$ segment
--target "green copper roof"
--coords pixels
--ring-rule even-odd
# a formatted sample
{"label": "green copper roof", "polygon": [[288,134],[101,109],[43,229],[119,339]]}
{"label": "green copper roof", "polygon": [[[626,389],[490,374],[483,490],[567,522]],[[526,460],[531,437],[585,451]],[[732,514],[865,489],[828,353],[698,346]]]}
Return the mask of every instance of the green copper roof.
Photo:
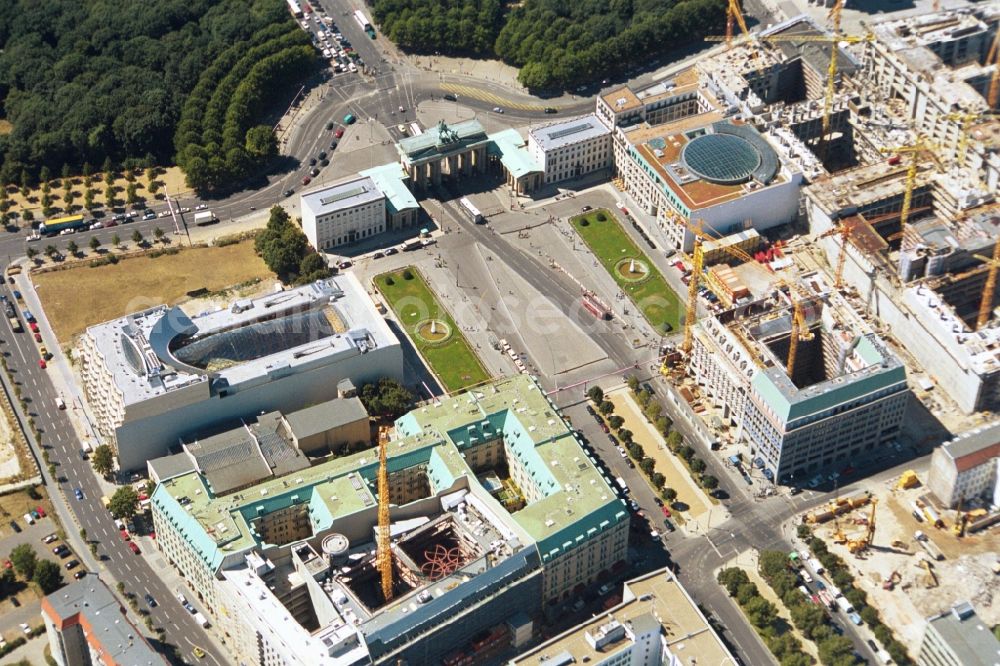
{"label": "green copper roof", "polygon": [[525,141],[515,129],[507,129],[502,131],[489,135],[490,143],[488,147],[488,152],[499,157],[503,165],[516,180],[528,174],[542,172],[541,166],[537,164],[525,145]]}

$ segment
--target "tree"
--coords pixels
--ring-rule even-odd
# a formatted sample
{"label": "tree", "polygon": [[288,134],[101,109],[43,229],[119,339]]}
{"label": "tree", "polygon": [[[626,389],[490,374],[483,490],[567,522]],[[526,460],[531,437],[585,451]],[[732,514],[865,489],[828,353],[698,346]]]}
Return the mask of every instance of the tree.
{"label": "tree", "polygon": [[114,457],[112,448],[106,444],[102,444],[96,447],[91,457],[93,467],[96,472],[103,477],[107,477],[114,469]]}
{"label": "tree", "polygon": [[111,242],[112,244],[115,249],[119,248],[121,241],[120,236],[116,233],[112,235]]}
{"label": "tree", "polygon": [[643,447],[637,443],[633,442],[629,442],[626,447],[629,454],[632,458],[638,460],[642,460],[645,456]]}
{"label": "tree", "polygon": [[655,460],[650,457],[646,457],[641,460],[639,464],[640,469],[648,476],[652,474],[655,467]]}
{"label": "tree", "polygon": [[104,174],[104,181],[107,186],[113,185],[115,178],[115,174],[113,168],[113,163],[110,156],[105,158],[102,167],[102,171]]}
{"label": "tree", "polygon": [[654,425],[658,432],[662,435],[666,437],[670,431],[670,428],[672,424],[671,420],[667,417],[662,415],[655,420]]}
{"label": "tree", "polygon": [[[730,596],[735,596],[740,586],[749,582],[749,578],[745,571],[739,568],[731,567],[719,571],[717,578],[718,583],[726,588]],[[664,492],[671,489],[667,488]]]}
{"label": "tree", "polygon": [[22,169],[20,175],[20,193],[23,198],[27,198],[30,192],[32,182],[29,174],[26,169]]}
{"label": "tree", "polygon": [[51,260],[58,252],[57,248],[54,245],[50,244],[45,247],[44,252]]}
{"label": "tree", "polygon": [[768,626],[774,621],[777,616],[777,610],[775,606],[761,596],[757,596],[749,600],[750,601],[744,607],[747,617],[754,626],[759,627],[764,627]]}
{"label": "tree", "polygon": [[780,666],[810,666],[813,662],[811,657],[807,653],[799,651],[801,652],[789,652],[782,656],[780,663]]}
{"label": "tree", "polygon": [[639,406],[643,409],[647,406],[652,396],[649,392],[644,389],[640,389],[635,395],[635,399]]}
{"label": "tree", "polygon": [[765,550],[760,552],[758,559],[758,569],[763,577],[768,581],[779,573],[787,571],[788,567],[788,557],[783,551],[769,550]]}
{"label": "tree", "polygon": [[651,480],[656,488],[662,488],[664,484],[666,479],[663,474],[659,472],[656,472],[652,475]]}
{"label": "tree", "polygon": [[707,465],[702,459],[695,457],[689,463],[692,471],[697,474],[700,474],[705,471]]}
{"label": "tree", "polygon": [[37,563],[37,555],[33,547],[29,544],[21,544],[14,547],[11,552],[9,557],[17,574],[24,580],[32,580]]}
{"label": "tree", "polygon": [[68,253],[72,256],[76,256],[79,249],[78,245],[74,241],[70,240],[67,244],[66,248]]}
{"label": "tree", "polygon": [[818,645],[818,652],[820,660],[824,664],[855,663],[852,656],[853,646],[850,640],[843,636],[835,635],[821,641]]}
{"label": "tree", "polygon": [[718,487],[719,481],[715,476],[709,475],[705,475],[701,477],[701,484],[705,489],[712,490]]}
{"label": "tree", "polygon": [[331,272],[326,260],[322,255],[316,252],[311,252],[303,257],[300,263],[299,270],[300,279],[306,282],[313,282],[330,276]]}
{"label": "tree", "polygon": [[618,435],[621,441],[628,443],[632,442],[634,435],[630,429],[622,428],[618,431]]}
{"label": "tree", "polygon": [[799,539],[806,541],[811,537],[811,531],[808,525],[803,523],[798,525],[796,532]]}
{"label": "tree", "polygon": [[29,260],[34,259],[38,254],[38,250],[33,247],[28,247],[26,250],[26,255]]}
{"label": "tree", "polygon": [[116,490],[109,500],[108,508],[112,515],[116,518],[124,520],[128,520],[135,516],[138,511],[139,503],[139,499],[138,494],[132,486],[122,486]]}
{"label": "tree", "polygon": [[105,188],[104,195],[105,203],[107,207],[114,207],[116,204],[115,191],[115,187],[109,184]]}
{"label": "tree", "polygon": [[408,390],[397,381],[390,378],[382,378],[377,382],[363,385],[358,394],[362,403],[370,414],[386,419],[394,419],[406,413],[412,404],[414,397]]}
{"label": "tree", "polygon": [[608,418],[608,424],[610,428],[614,430],[618,430],[624,424],[624,420],[621,416],[613,415]]}
{"label": "tree", "polygon": [[90,211],[94,209],[94,201],[95,191],[89,187],[85,187],[84,194],[83,206],[86,210]]}
{"label": "tree", "polygon": [[587,393],[588,398],[595,404],[599,405],[603,402],[604,398],[604,393],[600,386],[595,385],[590,388]]}
{"label": "tree", "polygon": [[871,626],[875,626],[881,622],[878,612],[871,606],[866,605],[860,610],[859,614],[864,622]]}
{"label": "tree", "polygon": [[153,232],[155,240],[161,243],[165,234],[163,229],[157,226]]}
{"label": "tree", "polygon": [[137,245],[141,245],[144,240],[143,234],[136,228],[131,235],[131,240]]}
{"label": "tree", "polygon": [[27,209],[22,211],[21,216],[25,221],[31,223],[34,219],[34,213],[30,210]]}
{"label": "tree", "polygon": [[51,171],[48,166],[43,165],[39,172],[39,178],[44,188],[48,186],[51,179]]}
{"label": "tree", "polygon": [[677,453],[680,457],[686,461],[690,461],[693,457],[695,452],[693,448],[687,445],[685,445],[678,448]]}
{"label": "tree", "polygon": [[259,158],[269,158],[277,154],[278,149],[276,137],[270,126],[264,125],[259,125],[249,129],[246,134],[245,145],[246,152],[252,157]]}
{"label": "tree", "polygon": [[131,206],[138,202],[137,188],[137,184],[134,182],[129,182],[126,188],[126,203]]}
{"label": "tree", "polygon": [[44,594],[50,594],[59,588],[63,583],[61,567],[57,564],[49,560],[42,560],[38,562],[33,575],[33,580],[39,587]]}
{"label": "tree", "polygon": [[647,405],[644,411],[647,418],[651,421],[655,421],[662,414],[662,407],[658,401],[651,400]]}
{"label": "tree", "polygon": [[96,253],[98,249],[101,245],[101,242],[96,235],[91,237],[89,242],[89,246],[92,251]]}
{"label": "tree", "polygon": [[669,503],[672,503],[677,497],[677,491],[673,488],[667,487],[662,489],[661,494],[662,498]]}
{"label": "tree", "polygon": [[790,614],[793,622],[806,638],[813,639],[816,631],[821,627],[825,626],[827,622],[827,616],[822,606],[815,604],[799,602],[798,604],[790,608]]}
{"label": "tree", "polygon": [[671,451],[676,451],[680,447],[683,442],[683,436],[677,431],[673,429],[666,437],[666,443],[668,447]]}
{"label": "tree", "polygon": [[625,378],[626,380],[626,384],[631,391],[635,393],[638,389],[640,383],[638,378],[634,375],[629,375]]}
{"label": "tree", "polygon": [[760,596],[759,590],[755,583],[747,581],[739,585],[736,592],[736,599],[741,606],[745,606],[752,600]]}
{"label": "tree", "polygon": [[605,400],[600,403],[598,408],[600,413],[606,416],[614,412],[614,405],[610,400]]}

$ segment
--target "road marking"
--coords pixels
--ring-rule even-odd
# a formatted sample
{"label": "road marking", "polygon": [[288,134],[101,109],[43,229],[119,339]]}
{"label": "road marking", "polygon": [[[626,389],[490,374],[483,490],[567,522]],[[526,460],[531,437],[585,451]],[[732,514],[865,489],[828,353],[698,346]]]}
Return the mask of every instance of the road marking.
{"label": "road marking", "polygon": [[447,92],[463,95],[482,101],[489,102],[501,107],[525,111],[542,111],[545,107],[535,104],[516,102],[502,96],[488,92],[470,85],[466,85],[450,83],[440,83],[439,87]]}

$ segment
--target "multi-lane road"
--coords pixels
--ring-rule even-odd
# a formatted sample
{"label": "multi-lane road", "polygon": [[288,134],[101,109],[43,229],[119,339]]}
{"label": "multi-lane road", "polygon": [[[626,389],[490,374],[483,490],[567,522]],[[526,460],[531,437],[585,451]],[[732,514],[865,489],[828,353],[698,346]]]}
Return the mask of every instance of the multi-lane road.
{"label": "multi-lane road", "polygon": [[[69,418],[79,406],[68,396],[61,396],[48,374],[62,371],[55,361],[44,370],[39,367],[38,349],[29,330],[16,334],[5,324],[0,329],[0,348],[13,375],[28,403],[28,413],[35,421],[41,433],[40,443],[56,467],[57,479],[46,478],[52,495],[61,494],[70,508],[76,523],[64,525],[67,538],[81,560],[107,580],[107,575],[125,584],[125,590],[136,595],[141,606],[150,613],[155,625],[166,629],[167,641],[175,644],[188,661],[194,662],[193,649],[196,644],[206,651],[205,662],[219,666],[227,663],[226,658],[216,655],[202,630],[190,614],[181,607],[175,596],[154,572],[149,561],[155,550],[147,543],[142,544],[142,554],[134,555],[121,538],[110,514],[102,505],[101,498],[104,493],[88,462],[80,456],[80,440]],[[98,542],[99,565],[93,569],[92,557],[78,535],[80,527],[86,530],[87,540]],[[43,319],[38,320],[49,348],[57,348],[54,337]],[[156,608],[148,608],[143,599],[149,593],[157,603]],[[68,409],[60,410],[56,405],[56,397],[65,397]],[[3,292],[13,301],[10,285],[5,285]],[[75,488],[82,489],[82,500],[75,499]],[[20,307],[29,306],[35,313],[39,311],[30,301]],[[42,459],[42,451],[36,451],[38,459]],[[18,285],[26,296],[29,291]]]}

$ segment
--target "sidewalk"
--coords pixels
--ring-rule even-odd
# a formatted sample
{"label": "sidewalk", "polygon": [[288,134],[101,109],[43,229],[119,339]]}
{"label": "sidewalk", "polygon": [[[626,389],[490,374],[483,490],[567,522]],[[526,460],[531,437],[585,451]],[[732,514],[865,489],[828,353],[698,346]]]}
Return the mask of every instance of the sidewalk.
{"label": "sidewalk", "polygon": [[[643,446],[644,452],[656,462],[655,469],[666,477],[665,486],[672,488],[678,492],[676,501],[686,504],[689,508],[681,513],[686,521],[701,521],[703,516],[707,518],[713,510],[711,502],[702,489],[697,486],[682,463],[668,450],[664,439],[640,412],[627,387],[622,387],[608,392],[606,396],[615,406],[615,413],[624,419],[624,427],[632,431],[634,440]],[[718,510],[719,516],[712,516],[720,522],[726,519],[724,507]]]}

